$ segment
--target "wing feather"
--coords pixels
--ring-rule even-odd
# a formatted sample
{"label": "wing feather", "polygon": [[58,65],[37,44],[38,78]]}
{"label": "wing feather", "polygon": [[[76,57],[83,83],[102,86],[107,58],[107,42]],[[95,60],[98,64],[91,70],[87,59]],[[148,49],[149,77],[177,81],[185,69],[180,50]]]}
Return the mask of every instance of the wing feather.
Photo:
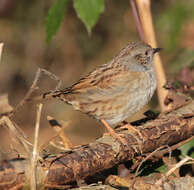
{"label": "wing feather", "polygon": [[93,99],[97,100],[109,98],[110,94],[112,98],[121,94],[124,90],[129,89],[133,89],[133,87],[144,74],[141,72],[129,72],[126,70],[121,70],[121,68],[101,68],[99,69],[94,71],[84,78],[80,79],[77,83],[72,86],[71,91],[75,96],[79,96],[80,98]]}

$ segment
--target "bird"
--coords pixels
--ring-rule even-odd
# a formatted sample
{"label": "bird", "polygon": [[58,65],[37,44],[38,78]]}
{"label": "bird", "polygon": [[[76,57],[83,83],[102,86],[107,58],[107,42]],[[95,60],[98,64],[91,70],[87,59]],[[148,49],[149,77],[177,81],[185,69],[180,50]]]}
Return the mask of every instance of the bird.
{"label": "bird", "polygon": [[62,90],[51,91],[43,94],[40,98],[44,99],[51,98],[56,98],[69,104],[72,105],[75,110],[78,110],[102,122],[111,134],[124,144],[123,139],[111,128],[116,124],[120,123],[137,112],[146,104],[150,101],[157,87],[157,83],[156,74],[154,68],[154,54],[160,51],[163,48],[153,48],[149,45],[141,41],[139,42],[130,42],[110,61],[106,64],[99,66],[94,70],[74,84]]}

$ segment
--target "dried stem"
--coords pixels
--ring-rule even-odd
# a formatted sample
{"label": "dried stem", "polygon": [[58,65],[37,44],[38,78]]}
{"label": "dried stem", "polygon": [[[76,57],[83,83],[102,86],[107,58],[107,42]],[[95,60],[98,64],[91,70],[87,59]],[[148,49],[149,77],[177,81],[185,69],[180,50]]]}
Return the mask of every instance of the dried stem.
{"label": "dried stem", "polygon": [[130,0],[130,2],[132,10],[136,24],[138,31],[139,34],[142,41],[145,41],[144,36],[144,32],[142,28],[142,26],[138,13],[135,1],[134,0]]}
{"label": "dried stem", "polygon": [[24,98],[20,101],[14,109],[9,115],[9,117],[13,116],[17,111],[18,109],[24,105],[26,101],[37,88],[38,90],[37,84],[39,80],[41,73],[41,69],[39,68],[36,74],[33,82],[29,90],[26,94]]}
{"label": "dried stem", "polygon": [[42,73],[46,74],[48,76],[52,79],[57,81],[58,82],[56,87],[55,90],[58,90],[60,87],[62,83],[60,79],[55,75],[44,69],[41,68],[40,67],[36,73],[35,77],[32,84],[30,88],[23,99],[22,99],[14,109],[9,115],[9,117],[13,116],[17,111],[19,108],[23,106],[30,97],[34,91],[38,89],[39,88],[38,86],[38,82],[40,79]]}
{"label": "dried stem", "polygon": [[38,150],[37,152],[38,144],[38,137],[39,133],[40,119],[42,107],[42,104],[39,104],[38,106],[37,113],[37,117],[35,127],[35,131],[34,142],[32,155],[31,162],[31,179],[30,177],[31,188],[32,190],[36,190],[37,188],[37,171],[36,166],[37,166]]}
{"label": "dried stem", "polygon": [[[57,136],[59,136],[63,143],[64,148],[66,149],[70,149],[74,146],[73,145],[71,141],[65,133],[64,128],[67,127],[63,124],[61,125],[57,120],[50,116],[47,116],[47,121],[48,119],[49,123],[51,126],[58,134]],[[67,123],[66,124],[67,126]]]}
{"label": "dried stem", "polygon": [[1,59],[3,47],[4,44],[2,43],[0,43],[0,62],[1,60]]}
{"label": "dried stem", "polygon": [[171,158],[171,154],[172,152],[171,148],[167,145],[163,145],[165,146],[162,146],[153,151],[152,153],[148,154],[148,156],[144,159],[142,160],[137,169],[135,173],[135,176],[139,175],[138,171],[139,173],[139,170],[144,162],[148,160],[153,156],[159,151],[162,149],[167,148],[169,153],[169,158]]}
{"label": "dried stem", "polygon": [[30,142],[29,143],[27,139],[26,139],[24,134],[22,130],[6,116],[2,116],[4,117],[1,117],[0,121],[0,125],[5,126],[7,127],[13,136],[15,136],[18,142],[24,149],[27,155],[29,156],[31,151],[31,146],[32,146]]}
{"label": "dried stem", "polygon": [[168,171],[165,175],[165,176],[158,180],[155,184],[156,185],[161,186],[165,179],[171,175],[177,168],[179,168],[183,165],[190,160],[194,160],[194,159],[188,156],[185,157],[185,158],[176,164],[175,165],[175,166]]}
{"label": "dried stem", "polygon": [[[152,16],[150,6],[150,0],[136,0],[137,7],[138,9],[139,15],[141,22],[144,34],[144,41],[149,44],[153,47],[158,47],[155,36],[155,34],[152,20]],[[156,54],[154,58],[155,60],[154,59],[156,73],[158,86],[157,87],[158,97],[161,109],[161,111],[165,111],[169,108],[164,104],[164,101],[168,93],[168,91],[162,87],[166,84],[166,79],[164,71],[161,60],[159,54]],[[139,23],[136,24],[139,25]]]}

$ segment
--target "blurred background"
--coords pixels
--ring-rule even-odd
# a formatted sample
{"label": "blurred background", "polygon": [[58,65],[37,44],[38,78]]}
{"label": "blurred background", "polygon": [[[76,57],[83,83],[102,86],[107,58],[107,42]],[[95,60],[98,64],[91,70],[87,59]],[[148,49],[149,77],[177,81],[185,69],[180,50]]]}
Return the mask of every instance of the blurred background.
{"label": "blurred background", "polygon": [[[38,68],[45,68],[59,77],[63,83],[63,88],[70,86],[80,78],[99,65],[107,63],[115,54],[129,42],[140,40],[136,27],[134,19],[129,2],[124,0],[117,1],[113,0],[105,0],[105,11],[101,16],[91,35],[89,36],[85,26],[77,16],[71,2],[69,0],[66,14],[62,24],[56,35],[49,44],[46,43],[45,20],[49,9],[55,1],[53,0],[32,1],[20,0],[0,0],[0,41],[4,43],[2,58],[0,65],[0,94],[8,94],[10,104],[14,107],[25,95],[32,83]],[[186,80],[193,84],[194,78],[194,0],[189,0],[185,1],[179,0],[152,0],[152,10],[156,34],[159,47],[165,48],[161,53],[162,59],[168,80]],[[65,130],[67,134],[74,144],[82,144],[90,142],[101,136],[104,131],[103,125],[86,115],[74,110],[71,106],[57,100],[53,99],[44,102],[41,118],[40,135],[40,144],[44,144],[47,140],[53,136],[53,132],[46,119],[48,115],[60,120],[69,122],[68,126]],[[24,131],[32,142],[34,131],[34,127],[36,116],[36,102],[32,102],[26,104],[17,112],[13,119]],[[52,90],[56,87],[56,82],[43,75],[39,83],[40,90],[36,93],[38,94]],[[159,110],[156,94],[149,105],[148,105],[132,118],[129,118],[130,121],[143,117],[142,113],[149,109]],[[1,129],[0,133],[2,145],[10,138],[6,130]],[[11,146],[10,142],[6,146]]]}

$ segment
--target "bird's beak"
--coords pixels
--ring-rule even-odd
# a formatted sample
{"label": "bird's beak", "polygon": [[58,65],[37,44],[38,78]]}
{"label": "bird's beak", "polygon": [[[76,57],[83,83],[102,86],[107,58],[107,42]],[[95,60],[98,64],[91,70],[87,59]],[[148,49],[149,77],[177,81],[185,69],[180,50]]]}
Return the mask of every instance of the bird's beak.
{"label": "bird's beak", "polygon": [[153,48],[153,52],[154,54],[162,50],[164,48]]}

